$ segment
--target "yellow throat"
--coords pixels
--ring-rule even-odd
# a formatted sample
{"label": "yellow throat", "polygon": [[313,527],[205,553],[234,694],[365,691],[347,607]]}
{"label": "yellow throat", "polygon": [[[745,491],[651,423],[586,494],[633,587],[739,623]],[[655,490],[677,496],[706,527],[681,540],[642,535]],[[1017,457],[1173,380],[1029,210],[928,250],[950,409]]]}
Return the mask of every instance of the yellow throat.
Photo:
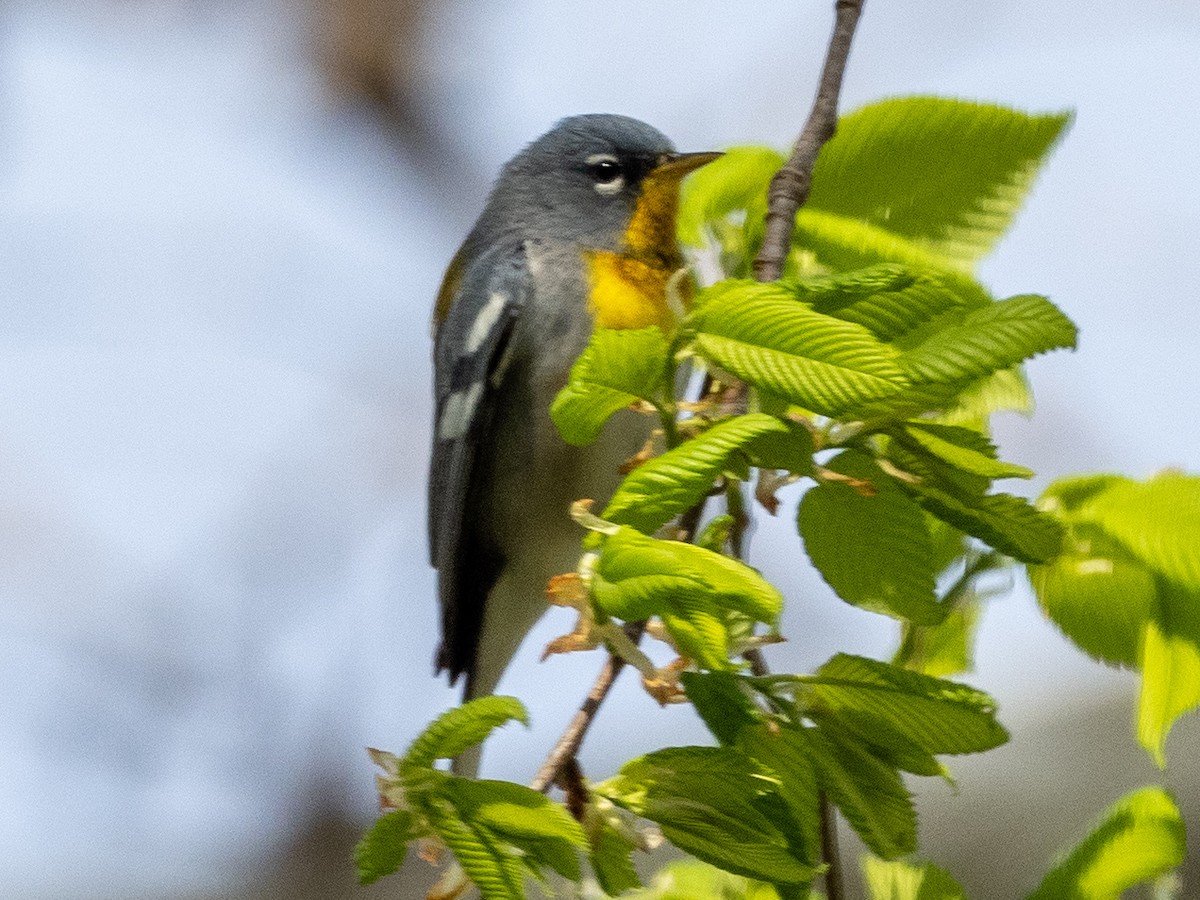
{"label": "yellow throat", "polygon": [[[624,234],[622,250],[618,252],[595,250],[585,251],[589,292],[589,306],[597,326],[616,329],[635,329],[656,325],[668,331],[676,318],[667,303],[667,285],[673,274],[685,264],[677,245],[676,228],[680,182],[685,175],[714,158],[719,154],[686,154],[671,159],[651,171],[643,180],[636,207]],[[685,281],[683,295],[685,302],[690,297]]]}

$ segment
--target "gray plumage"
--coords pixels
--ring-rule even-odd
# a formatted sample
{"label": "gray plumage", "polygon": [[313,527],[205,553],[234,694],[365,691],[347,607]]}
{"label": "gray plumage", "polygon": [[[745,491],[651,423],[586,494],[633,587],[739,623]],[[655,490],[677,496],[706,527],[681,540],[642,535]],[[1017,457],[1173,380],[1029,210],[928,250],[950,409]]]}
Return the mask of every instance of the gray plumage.
{"label": "gray plumage", "polygon": [[[617,250],[636,204],[640,180],[674,149],[660,132],[637,120],[609,114],[566,118],[506,164],[480,217],[457,255],[458,278],[450,306],[435,333],[435,418],[429,494],[430,561],[438,570],[443,636],[436,660],[437,671],[448,670],[452,683],[464,674],[466,698],[491,693],[525,633],[545,609],[546,579],[575,567],[582,533],[567,517],[569,503],[584,496],[604,500],[618,481],[614,464],[636,452],[648,431],[646,420],[630,414],[587,449],[567,446],[549,420],[548,408],[589,336],[593,325],[587,306],[583,249]],[[609,158],[616,160],[621,182],[610,181]]]}

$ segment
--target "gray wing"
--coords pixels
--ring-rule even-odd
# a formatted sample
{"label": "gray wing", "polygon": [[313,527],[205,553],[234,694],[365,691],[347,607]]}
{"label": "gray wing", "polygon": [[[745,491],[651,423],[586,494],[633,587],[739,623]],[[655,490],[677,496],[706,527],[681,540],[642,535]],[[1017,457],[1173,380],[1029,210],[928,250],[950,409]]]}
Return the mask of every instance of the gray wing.
{"label": "gray wing", "polygon": [[435,417],[429,482],[428,515],[431,564],[437,569],[442,619],[442,641],[435,660],[436,671],[448,670],[452,684],[465,672],[470,686],[487,598],[505,563],[488,527],[487,496],[491,458],[479,451],[492,447],[501,392],[510,369],[508,359],[514,327],[532,288],[523,245],[517,244],[496,248],[475,260],[464,274],[446,317],[437,330],[434,353]]}

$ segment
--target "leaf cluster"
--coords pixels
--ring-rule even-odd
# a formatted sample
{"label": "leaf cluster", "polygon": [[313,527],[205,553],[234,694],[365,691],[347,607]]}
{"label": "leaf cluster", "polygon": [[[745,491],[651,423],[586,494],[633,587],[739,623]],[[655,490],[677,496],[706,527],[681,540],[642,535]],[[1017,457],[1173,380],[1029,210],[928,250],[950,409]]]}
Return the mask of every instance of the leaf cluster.
{"label": "leaf cluster", "polygon": [[[581,647],[604,643],[641,669],[646,683],[672,681],[709,727],[717,746],[667,748],[636,758],[594,786],[578,823],[560,806],[520,786],[462,779],[433,767],[524,711],[508,697],[474,702],[437,720],[401,759],[382,753],[381,795],[390,808],[358,849],[365,881],[395,869],[412,839],[446,847],[486,899],[523,897],[523,878],[552,872],[578,882],[585,851],[601,890],[612,896],[640,886],[630,855],[641,842],[633,817],[649,820],[695,860],[671,886],[657,882],[639,895],[643,900],[700,897],[803,900],[823,870],[821,804],[836,806],[873,854],[864,870],[873,900],[950,900],[964,895],[950,875],[930,863],[901,859],[917,851],[917,824],[906,776],[950,776],[940,757],[991,750],[1008,739],[990,696],[946,677],[968,669],[986,572],[1026,564],[1046,613],[1088,653],[1143,673],[1138,736],[1160,763],[1170,724],[1200,703],[1200,480],[1171,472],[1143,484],[1110,475],[1058,482],[1035,504],[995,484],[1034,473],[1001,458],[988,429],[993,412],[1032,408],[1021,364],[1035,355],[1076,346],[1076,326],[1046,297],[1028,294],[996,299],[971,272],[1009,226],[1043,160],[1069,120],[1065,115],[1034,116],[995,106],[921,97],[876,103],[844,118],[817,163],[811,199],[799,213],[784,278],[764,285],[746,278],[759,242],[768,180],[783,161],[774,149],[740,147],[698,171],[685,185],[678,223],[681,242],[714,253],[726,278],[697,289],[672,329],[596,330],[549,413],[568,444],[593,442],[611,416],[630,406],[658,417],[658,453],[638,460],[599,514],[576,516],[588,528],[578,573]],[[772,512],[793,484],[800,491],[794,526],[808,556],[839,600],[898,622],[900,647],[890,663],[839,653],[811,674],[753,675],[741,653],[777,638],[784,597],[735,552],[750,493]],[[1160,877],[1182,859],[1182,824],[1171,798],[1148,788],[1121,800],[1029,899],[1116,898],[1126,886]],[[643,623],[679,653],[674,665],[659,671],[623,637],[622,623]],[[711,496],[724,497],[726,512],[698,534],[681,533],[679,521]],[[713,389],[697,403],[683,403],[675,390],[688,366],[705,370]],[[730,383],[743,385],[745,403],[728,403]]]}
{"label": "leaf cluster", "polygon": [[358,845],[355,855],[361,882],[369,883],[395,871],[403,862],[409,842],[423,841],[427,854],[441,848],[450,849],[466,878],[477,886],[484,900],[504,900],[524,896],[524,880],[528,874],[544,880],[547,869],[574,881],[581,877],[579,851],[588,845],[582,827],[564,808],[535,790],[508,782],[468,779],[434,768],[436,760],[453,758],[484,739],[493,729],[510,721],[527,722],[525,710],[515,698],[498,696],[477,699],[442,715],[415,740],[402,758],[375,750],[374,757],[385,773],[377,779],[382,804],[387,810]]}

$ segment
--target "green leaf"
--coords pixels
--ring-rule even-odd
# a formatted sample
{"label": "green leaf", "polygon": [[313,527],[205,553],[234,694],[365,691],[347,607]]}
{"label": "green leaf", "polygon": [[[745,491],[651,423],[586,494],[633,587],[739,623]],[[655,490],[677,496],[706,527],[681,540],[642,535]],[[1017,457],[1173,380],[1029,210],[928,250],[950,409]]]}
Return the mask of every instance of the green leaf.
{"label": "green leaf", "polygon": [[751,694],[744,688],[741,677],[727,672],[685,672],[679,677],[689,699],[710,731],[722,745],[730,746],[736,743],[740,732],[745,728],[755,726],[760,720],[760,713],[751,698]]}
{"label": "green leaf", "polygon": [[915,864],[901,860],[885,861],[873,856],[866,856],[863,861],[864,874],[870,894],[870,900],[966,900],[962,889],[948,872],[930,863]]}
{"label": "green leaf", "polygon": [[[631,858],[635,845],[611,820],[617,811],[609,802],[593,796],[586,813],[586,830],[590,845],[589,857],[593,871],[602,891],[609,896],[616,896],[627,890],[638,887],[642,885]],[[611,815],[606,815],[597,808],[601,805],[605,806]],[[620,815],[629,815],[621,810]]]}
{"label": "green leaf", "polygon": [[504,842],[485,828],[463,820],[457,809],[448,798],[437,796],[430,799],[421,809],[436,833],[453,853],[466,874],[477,887],[483,900],[524,900],[524,865],[520,857],[504,846]]}
{"label": "green leaf", "polygon": [[981,610],[981,599],[972,592],[970,596],[958,602],[942,622],[932,626],[910,627],[911,635],[907,637],[893,664],[903,663],[905,668],[929,676],[943,678],[972,670],[974,641]]}
{"label": "green leaf", "polygon": [[[828,295],[823,297],[818,294],[810,301],[816,311],[864,326],[883,341],[893,341],[948,311],[968,302],[955,288],[949,277],[939,273],[890,264],[884,264],[820,279],[800,282],[800,286],[815,294],[817,286],[828,286]],[[871,286],[876,288],[868,292],[864,289]]]}
{"label": "green leaf", "polygon": [[1000,411],[1013,411],[1027,416],[1033,414],[1034,404],[1032,394],[1020,366],[998,371],[972,382],[955,395],[953,403],[935,420],[943,424],[966,427],[978,431],[986,431],[991,414]]}
{"label": "green leaf", "polygon": [[584,445],[594,441],[606,421],[616,412],[640,400],[655,401],[664,388],[669,352],[667,340],[659,328],[629,329],[607,329],[598,327],[594,331],[588,345],[572,367],[568,382],[551,404],[550,415],[564,440],[573,445]]}
{"label": "green leaf", "polygon": [[435,760],[455,757],[468,748],[483,741],[495,728],[514,720],[528,725],[528,716],[523,706],[516,698],[503,696],[489,696],[475,699],[442,714],[421,733],[409,747],[402,764],[405,769],[432,767]]}
{"label": "green leaf", "polygon": [[882,662],[845,654],[836,654],[812,676],[797,678],[809,713],[816,721],[835,719],[862,739],[883,749],[904,752],[914,747],[927,754],[960,754],[986,751],[1007,742],[1008,734],[996,720],[994,701],[986,694],[962,684],[912,672]]}
{"label": "green leaf", "polygon": [[839,735],[820,729],[797,729],[796,733],[803,735],[808,745],[808,754],[818,775],[819,783],[872,852],[888,860],[916,850],[916,817],[911,798],[895,767],[874,755],[857,740],[842,740]]}
{"label": "green leaf", "polygon": [[1030,567],[1029,576],[1043,611],[1072,641],[1089,654],[1108,663],[1130,667],[1138,666],[1145,626],[1158,613],[1159,589],[1155,576],[1133,557],[1117,542],[1095,526],[1081,524],[1071,529],[1064,554],[1045,565]]}
{"label": "green leaf", "polygon": [[1200,706],[1200,591],[1189,591],[1166,582],[1160,582],[1161,591],[1158,615],[1147,624],[1144,634],[1141,659],[1142,681],[1137,724],[1138,739],[1160,768],[1165,767],[1165,742],[1171,728],[1178,718]]}
{"label": "green leaf", "polygon": [[[795,246],[814,253],[821,266],[841,273],[884,263],[894,263],[927,270],[953,272],[953,261],[936,251],[870,222],[851,216],[821,210],[806,204],[797,213],[792,240]],[[977,286],[975,295],[977,299],[987,298],[982,288]],[[959,273],[964,285],[973,282],[967,274]]]}
{"label": "green leaf", "polygon": [[985,435],[973,429],[926,422],[906,422],[902,427],[902,436],[932,455],[961,470],[991,479],[1012,477],[1029,478],[1034,474],[1031,469],[998,460],[996,448]]}
{"label": "green leaf", "polygon": [[1098,524],[1153,570],[1182,586],[1200,590],[1200,477],[1167,470],[1144,483],[1123,479],[1108,483],[1106,489],[1095,494],[1077,516]]}
{"label": "green leaf", "polygon": [[695,247],[703,246],[705,225],[732,212],[758,206],[765,208],[767,186],[770,180],[785,161],[783,155],[771,148],[759,146],[745,146],[727,149],[723,156],[691,174],[683,183],[677,222],[677,229],[680,242]]}
{"label": "green leaf", "polygon": [[823,148],[814,171],[812,192],[805,208],[862,220],[941,256],[960,269],[968,269],[986,253],[1009,226],[1041,164],[1070,119],[1066,114],[1034,116],[997,106],[933,97],[908,97],[874,103],[841,118],[835,136]]}
{"label": "green leaf", "polygon": [[969,504],[983,496],[991,486],[990,478],[965,471],[945,461],[910,439],[899,428],[888,431],[893,437],[884,447],[884,454],[896,468],[903,472],[916,477],[918,483],[926,487],[938,489],[962,498]]}
{"label": "green leaf", "polygon": [[944,612],[936,601],[931,537],[922,510],[865,453],[847,450],[829,463],[829,469],[869,484],[872,493],[865,495],[852,484],[827,481],[807,491],[799,504],[798,526],[810,558],[830,586],[846,602],[890,616],[926,624],[940,622]]}
{"label": "green leaf", "polygon": [[419,825],[417,817],[409,810],[396,810],[381,816],[355,848],[354,855],[360,884],[369,884],[398,870],[406,856],[408,842],[421,836],[426,832]]}
{"label": "green leaf", "polygon": [[991,303],[970,311],[961,321],[938,330],[917,346],[904,352],[898,363],[911,382],[919,384],[954,384],[1002,370],[1040,353],[1059,348],[1075,348],[1077,333],[1075,325],[1046,298],[1033,295],[1022,295]]}
{"label": "green leaf", "polygon": [[807,863],[815,867],[822,862],[822,841],[820,827],[820,788],[816,770],[804,735],[796,727],[770,727],[765,724],[757,724],[740,732],[738,744],[743,751],[772,774],[775,779],[775,790],[786,805],[791,818],[795,825],[797,840],[793,840],[796,854]]}
{"label": "green leaf", "polygon": [[461,818],[477,831],[484,831],[498,842],[522,852],[527,862],[550,867],[564,877],[576,881],[581,877],[577,848],[587,847],[587,840],[579,823],[560,805],[539,792],[518,784],[499,781],[449,778],[444,793],[453,804]]}
{"label": "green leaf", "polygon": [[[718,424],[702,434],[659,456],[649,460],[630,473],[617,489],[601,517],[613,523],[629,525],[645,533],[651,533],[676,516],[691,507],[708,493],[716,479],[731,466],[735,457],[749,453],[757,443],[770,436],[782,441],[803,443],[806,431],[801,438],[788,423],[763,413],[749,413]],[[811,439],[809,437],[807,459],[811,462]]]}
{"label": "green leaf", "polygon": [[698,546],[716,553],[724,553],[728,545],[736,523],[735,518],[727,513],[723,513],[713,517],[703,528],[694,541]]}
{"label": "green leaf", "polygon": [[1003,553],[1024,562],[1039,563],[1053,559],[1062,549],[1063,529],[1054,518],[1037,510],[1022,498],[1003,493],[965,499],[935,487],[920,484],[906,486],[919,504],[933,515],[964,532],[978,538]]}
{"label": "green leaf", "polygon": [[1036,891],[1029,895],[1027,900],[1118,900],[1127,889],[1139,884],[1150,883],[1181,865],[1185,855],[1185,825],[1176,804],[1167,792],[1157,787],[1147,787],[1128,794],[1110,808],[1096,829],[1049,872]]}
{"label": "green leaf", "polygon": [[600,612],[629,622],[659,616],[682,652],[705,668],[729,668],[726,627],[721,611],[734,610],[750,616],[756,621],[774,624],[782,607],[782,598],[778,591],[747,565],[697,546],[647,537],[624,525],[617,533],[605,539],[592,579],[592,596]]}
{"label": "green leaf", "polygon": [[761,285],[740,283],[734,288],[725,288],[699,305],[689,321],[695,332],[695,348],[699,354],[748,383],[818,413],[836,416],[865,402],[891,396],[909,384],[898,364],[899,352],[882,342],[861,325],[821,314],[796,301],[778,284]]}
{"label": "green leaf", "polygon": [[[632,895],[623,896],[621,900],[781,900],[782,895],[769,885],[751,881],[695,859],[685,858],[667,864],[656,875],[651,886]],[[810,900],[810,894],[805,890],[802,894],[794,895],[789,892],[786,900]]]}
{"label": "green leaf", "polygon": [[[1129,663],[1133,641],[1140,639],[1137,658],[1143,673],[1137,725],[1138,739],[1159,766],[1165,765],[1164,746],[1171,727],[1180,716],[1200,705],[1200,551],[1195,542],[1200,539],[1200,478],[1169,471],[1143,483],[1110,474],[1063,480],[1052,484],[1039,503],[1069,524],[1073,543],[1067,550],[1087,565],[1089,595],[1063,599],[1053,588],[1084,590],[1077,573],[1063,586],[1055,580],[1068,578],[1057,567],[1035,575],[1035,586],[1057,603],[1048,609],[1070,636],[1091,652],[1103,652],[1104,658]],[[1097,617],[1094,622],[1079,621],[1090,612]],[[1072,616],[1071,602],[1082,607]],[[1139,572],[1154,576],[1151,582]]]}
{"label": "green leaf", "polygon": [[658,823],[665,837],[682,850],[731,873],[784,885],[808,883],[813,877],[813,869],[795,856],[784,829],[788,825],[764,814],[759,805],[771,786],[748,757],[732,748],[686,747],[660,750],[625,764],[618,775],[594,786],[593,790],[632,812]]}

